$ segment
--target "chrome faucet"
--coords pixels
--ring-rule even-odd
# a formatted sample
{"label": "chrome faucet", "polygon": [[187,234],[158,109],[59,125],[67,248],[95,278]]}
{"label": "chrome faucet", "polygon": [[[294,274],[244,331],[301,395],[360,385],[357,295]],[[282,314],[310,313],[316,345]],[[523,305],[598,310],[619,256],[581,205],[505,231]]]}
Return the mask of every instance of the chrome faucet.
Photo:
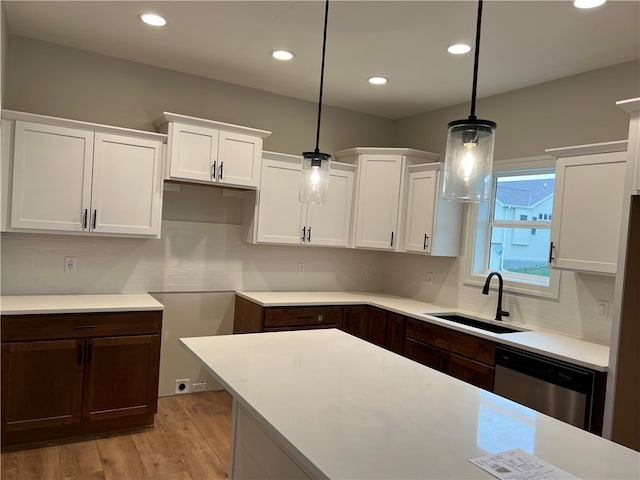
{"label": "chrome faucet", "polygon": [[490,282],[493,276],[497,276],[499,282],[498,293],[498,301],[496,315],[495,320],[502,321],[503,316],[507,317],[510,315],[509,312],[502,310],[503,283],[503,279],[500,273],[496,272],[492,272],[488,275],[482,290],[482,294],[488,295]]}

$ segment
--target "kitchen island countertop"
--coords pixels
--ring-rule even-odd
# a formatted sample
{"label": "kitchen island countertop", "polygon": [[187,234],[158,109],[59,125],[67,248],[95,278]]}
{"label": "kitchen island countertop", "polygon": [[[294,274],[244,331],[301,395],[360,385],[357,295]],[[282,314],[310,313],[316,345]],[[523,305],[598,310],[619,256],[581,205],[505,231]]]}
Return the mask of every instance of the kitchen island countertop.
{"label": "kitchen island countertop", "polygon": [[[180,340],[234,397],[234,423],[244,411],[286,456],[309,478],[413,479],[420,478],[493,478],[467,460],[518,447],[582,479],[640,479],[640,453],[632,450],[460,381],[335,329],[189,338]],[[232,451],[231,478],[245,471],[242,462],[250,458],[244,454],[256,437],[252,436],[242,443],[242,427]],[[273,467],[273,457],[268,455],[263,466]],[[254,444],[256,454],[264,451]]]}
{"label": "kitchen island countertop", "polygon": [[[534,330],[532,326],[516,322],[512,320],[499,322],[457,309],[423,302],[408,298],[376,293],[359,292],[317,291],[313,292],[297,291],[236,291],[237,295],[265,307],[296,307],[320,305],[368,305],[397,313],[409,317],[435,324],[507,345],[602,372],[607,371],[609,362],[609,347],[559,333],[542,330]],[[426,313],[437,314],[456,313],[481,319],[487,322],[515,328],[523,331],[513,333],[499,334],[441,319]]]}

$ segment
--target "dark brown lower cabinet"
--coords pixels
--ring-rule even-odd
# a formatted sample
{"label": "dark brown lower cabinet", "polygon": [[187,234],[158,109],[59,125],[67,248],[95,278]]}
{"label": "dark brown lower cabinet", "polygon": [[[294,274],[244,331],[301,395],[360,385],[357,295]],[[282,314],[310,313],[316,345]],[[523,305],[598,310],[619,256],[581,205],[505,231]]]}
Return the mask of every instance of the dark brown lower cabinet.
{"label": "dark brown lower cabinet", "polygon": [[353,335],[399,354],[402,354],[404,335],[404,327],[405,317],[397,314],[373,307],[363,306],[357,306],[353,307],[345,307],[342,330]]}
{"label": "dark brown lower cabinet", "polygon": [[6,316],[2,318],[1,370],[2,374],[1,411],[2,449],[82,436],[111,432],[152,425],[157,408],[161,324],[162,312],[137,312],[53,315]]}
{"label": "dark brown lower cabinet", "polygon": [[495,344],[489,341],[441,327],[411,319],[407,319],[406,334],[404,349],[404,355],[409,358],[478,387],[491,391],[493,387],[495,364]]}
{"label": "dark brown lower cabinet", "polygon": [[342,330],[357,337],[367,340],[369,340],[371,329],[371,320],[370,316],[371,312],[371,308],[367,306],[349,306],[344,307],[343,320],[341,327]]}

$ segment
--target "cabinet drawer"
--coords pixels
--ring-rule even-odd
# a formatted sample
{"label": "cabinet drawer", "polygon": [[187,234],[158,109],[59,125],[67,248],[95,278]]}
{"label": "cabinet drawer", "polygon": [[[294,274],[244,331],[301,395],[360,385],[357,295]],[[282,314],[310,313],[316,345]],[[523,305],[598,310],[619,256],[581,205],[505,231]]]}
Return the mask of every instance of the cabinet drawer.
{"label": "cabinet drawer", "polygon": [[476,337],[438,326],[429,323],[411,319],[407,319],[406,336],[436,346],[445,350],[459,354],[492,366],[495,365],[495,343]]}
{"label": "cabinet drawer", "polygon": [[78,313],[4,316],[1,320],[2,331],[1,336],[3,342],[14,341],[43,340],[73,338],[131,335],[136,334],[159,334],[161,327],[162,311],[140,311],[142,312],[102,313]]}
{"label": "cabinet drawer", "polygon": [[266,309],[264,323],[265,329],[269,327],[298,326],[325,325],[329,325],[337,327],[342,321],[343,307],[305,307],[301,308],[295,307],[289,308],[272,308]]}
{"label": "cabinet drawer", "polygon": [[447,366],[447,373],[452,376],[470,384],[489,391],[493,391],[494,373],[495,368],[452,353],[449,356]]}
{"label": "cabinet drawer", "polygon": [[408,358],[422,364],[437,370],[442,370],[444,366],[443,363],[443,356],[444,352],[436,348],[411,339],[407,338],[405,342],[404,351],[404,355]]}

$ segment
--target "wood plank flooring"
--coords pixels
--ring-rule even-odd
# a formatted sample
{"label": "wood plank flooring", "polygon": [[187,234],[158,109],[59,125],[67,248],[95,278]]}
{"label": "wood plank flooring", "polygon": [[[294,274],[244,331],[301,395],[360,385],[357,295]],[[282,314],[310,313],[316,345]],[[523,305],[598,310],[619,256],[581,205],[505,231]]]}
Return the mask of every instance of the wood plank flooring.
{"label": "wood plank flooring", "polygon": [[136,433],[20,451],[3,453],[0,460],[0,480],[185,480],[226,479],[228,475],[231,427],[231,397],[224,391],[219,391],[164,398],[159,399],[155,427]]}

